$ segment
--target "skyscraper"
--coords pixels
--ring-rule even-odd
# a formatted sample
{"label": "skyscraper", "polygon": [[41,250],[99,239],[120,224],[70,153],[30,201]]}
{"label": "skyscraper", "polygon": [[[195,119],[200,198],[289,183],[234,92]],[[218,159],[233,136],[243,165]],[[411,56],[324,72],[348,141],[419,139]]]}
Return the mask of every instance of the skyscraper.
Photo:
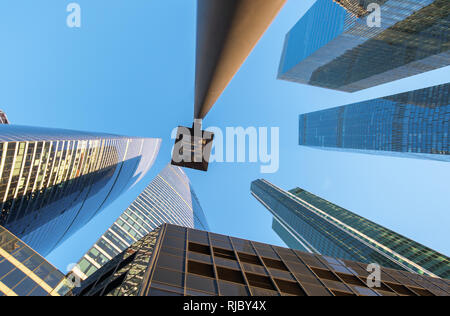
{"label": "skyscraper", "polygon": [[390,96],[300,115],[299,130],[299,144],[303,146],[311,146],[317,148],[364,153],[437,160],[450,162],[450,83],[445,84]]}
{"label": "skyscraper", "polygon": [[208,225],[204,214],[197,197],[187,176],[181,168],[169,165],[164,168],[137,198],[83,257],[73,271],[77,275],[82,279],[85,279],[113,258],[142,238],[159,226],[165,223],[169,223],[187,227],[208,230]]}
{"label": "skyscraper", "polygon": [[7,125],[0,125],[0,201],[1,207],[0,224],[41,254],[46,255],[59,244],[88,222],[122,193],[140,180],[147,172],[154,162],[160,147],[160,139],[135,138],[106,134],[81,132],[65,130]]}
{"label": "skyscraper", "polygon": [[0,124],[8,124],[10,123],[5,113],[4,112],[0,110]]}
{"label": "skyscraper", "polygon": [[[318,0],[287,34],[280,64],[278,78],[284,80],[348,92],[357,91],[450,65],[450,54],[449,50],[450,4],[449,0],[360,0],[345,0],[334,2],[330,0]],[[368,3],[378,4],[381,8],[380,25],[371,22],[377,22],[376,11],[369,14]]]}
{"label": "skyscraper", "polygon": [[82,283],[80,288],[73,289],[73,294],[77,296],[274,296],[439,296],[450,296],[450,281],[385,268],[381,269],[379,286],[369,286],[367,264],[321,256],[255,242],[172,225],[164,224],[120,254]]}
{"label": "skyscraper", "polygon": [[255,180],[251,186],[251,194],[270,211],[274,217],[276,231],[286,242],[290,247],[335,258],[357,261],[369,264],[376,263],[384,267],[403,270],[423,274],[433,277],[450,278],[450,258],[397,233],[299,188],[287,192],[264,180]]}
{"label": "skyscraper", "polygon": [[3,227],[0,225],[0,296],[58,296],[65,295],[70,289],[64,285],[65,276],[42,257]]}

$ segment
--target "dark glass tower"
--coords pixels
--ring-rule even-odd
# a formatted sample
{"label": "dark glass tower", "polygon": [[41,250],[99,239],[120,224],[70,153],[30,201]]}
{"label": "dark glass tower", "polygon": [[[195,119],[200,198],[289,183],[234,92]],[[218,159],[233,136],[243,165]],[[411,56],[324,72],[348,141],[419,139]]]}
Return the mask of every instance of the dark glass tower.
{"label": "dark glass tower", "polygon": [[82,283],[80,288],[75,288],[72,294],[79,296],[269,296],[289,295],[300,296],[426,296],[450,296],[450,281],[386,268],[381,269],[379,286],[371,287],[368,279],[367,264],[321,256],[284,248],[173,225],[164,224],[120,254]]}
{"label": "dark glass tower", "polygon": [[299,144],[303,146],[311,146],[317,148],[373,154],[391,155],[391,156],[450,161],[450,83],[390,96],[300,115],[299,124]]}
{"label": "dark glass tower", "polygon": [[79,229],[119,196],[123,192],[138,182],[152,166],[160,147],[160,139],[135,138],[106,134],[81,132],[65,130],[6,125],[0,125],[0,224],[41,254],[45,256],[59,244]]}
{"label": "dark glass tower", "polygon": [[[450,2],[446,0],[340,0],[340,5],[330,0],[317,0],[307,13],[303,16],[287,35],[279,69],[279,79],[348,92],[357,91],[450,65]],[[381,27],[371,25],[372,18],[367,10],[370,3],[378,3],[381,7]]]}
{"label": "dark glass tower", "polygon": [[155,229],[161,225],[167,223],[205,230],[209,229],[205,216],[188,177],[180,167],[168,165],[155,178],[147,187],[95,244],[83,257],[73,271],[77,275],[84,280],[113,258]]}
{"label": "dark glass tower", "polygon": [[255,180],[251,186],[251,194],[271,212],[277,223],[277,233],[281,232],[280,236],[290,247],[332,257],[367,263],[376,263],[384,267],[399,269],[431,276],[450,279],[450,258],[388,229],[306,191],[298,188],[287,192],[264,180]]}

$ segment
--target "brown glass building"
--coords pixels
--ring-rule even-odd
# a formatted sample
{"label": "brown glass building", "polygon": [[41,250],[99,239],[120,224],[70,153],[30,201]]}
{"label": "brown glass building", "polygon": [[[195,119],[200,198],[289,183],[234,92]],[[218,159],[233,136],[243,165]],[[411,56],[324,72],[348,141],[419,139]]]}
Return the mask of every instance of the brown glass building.
{"label": "brown glass building", "polygon": [[450,281],[381,267],[380,287],[369,287],[367,280],[369,276],[366,264],[305,253],[299,251],[187,228],[164,224],[112,260],[73,291],[73,295],[84,296],[265,296],[293,295],[300,296],[450,296]]}

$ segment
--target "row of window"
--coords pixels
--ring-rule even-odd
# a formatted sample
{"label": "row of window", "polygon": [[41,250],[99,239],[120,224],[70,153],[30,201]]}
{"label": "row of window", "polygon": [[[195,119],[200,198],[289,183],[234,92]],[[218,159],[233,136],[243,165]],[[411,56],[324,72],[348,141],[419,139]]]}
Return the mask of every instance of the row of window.
{"label": "row of window", "polygon": [[[256,252],[241,253],[236,248],[232,251],[189,241],[187,254],[189,262],[193,261],[212,266],[214,261],[216,266],[220,266],[224,268],[241,269],[245,271],[287,280],[294,281],[293,275],[302,275],[301,279],[306,276],[310,278],[314,276],[313,271],[317,276],[319,271],[335,270],[330,274],[339,276],[341,280],[337,279],[328,280],[334,282],[338,281],[357,280],[350,284],[359,288],[355,293],[365,295],[370,292],[359,287],[366,287],[364,279],[370,274],[366,271],[366,265],[341,260],[328,257],[320,257],[288,249],[259,244],[233,238],[233,244],[253,245]],[[384,268],[384,278],[394,284],[403,283],[408,285],[421,295],[430,294],[428,290],[420,291],[421,286],[431,290],[441,294],[448,285],[445,281],[428,278],[433,283],[427,282],[426,277],[422,277],[412,274]],[[185,254],[184,240],[177,238],[183,236],[183,231],[169,230],[160,252],[175,255]],[[275,250],[277,258],[265,258],[260,252],[266,247],[266,253],[270,253],[267,249]],[[205,234],[204,232],[188,230],[188,237]],[[176,260],[166,260],[166,268],[170,268],[170,261],[176,262]],[[229,237],[211,234],[211,241],[213,241],[212,235],[225,239]],[[388,277],[387,270],[390,275],[396,277]],[[238,260],[242,268],[237,265]],[[390,293],[395,292],[391,288]],[[178,250],[170,247],[178,248]]]}
{"label": "row of window", "polygon": [[[117,248],[122,251],[135,242],[145,236],[154,229],[163,223],[170,223],[193,227],[193,208],[187,204],[191,197],[189,187],[184,188],[190,184],[185,182],[187,178],[179,175],[172,167],[166,167],[150,184],[127,209],[97,243],[79,263],[79,268],[85,275],[89,276],[97,270],[97,266],[102,266],[111,259],[107,256],[115,257]],[[177,188],[181,189],[181,193],[174,191]],[[188,195],[190,196],[180,196],[180,194]],[[93,260],[96,264],[89,261]],[[111,244],[115,245],[114,249]]]}
{"label": "row of window", "polygon": [[51,265],[42,257],[2,227],[0,225],[0,251],[3,255],[0,255],[0,283],[10,289],[16,294],[21,296],[34,295],[42,296],[47,295],[64,279],[64,275]]}

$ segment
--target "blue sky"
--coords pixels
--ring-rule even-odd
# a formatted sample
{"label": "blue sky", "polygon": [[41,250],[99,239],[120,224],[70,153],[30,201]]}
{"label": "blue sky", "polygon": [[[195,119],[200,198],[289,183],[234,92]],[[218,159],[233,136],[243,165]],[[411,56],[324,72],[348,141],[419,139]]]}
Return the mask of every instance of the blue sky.
{"label": "blue sky", "polygon": [[[40,0],[21,0],[0,2],[0,106],[15,124],[115,133],[124,135],[163,138],[163,145],[156,164],[141,183],[125,194],[89,224],[48,256],[49,260],[64,272],[68,264],[77,261],[169,161],[172,144],[170,133],[175,126],[192,124],[194,84],[195,44],[195,0],[133,1],[109,0],[78,0],[82,10],[82,28],[70,30],[66,25],[66,7],[71,1]],[[259,164],[213,163],[208,173],[187,170],[214,232],[281,245],[281,240],[271,231],[271,216],[250,194],[250,181],[263,177],[286,190],[298,186],[448,255],[450,251],[448,228],[450,223],[450,169],[447,163],[432,161],[315,150],[298,146],[298,114],[426,87],[450,81],[450,67],[351,94],[275,80],[285,35],[315,0],[290,0],[203,123],[207,127],[280,127],[280,170],[274,174],[260,175]]]}

